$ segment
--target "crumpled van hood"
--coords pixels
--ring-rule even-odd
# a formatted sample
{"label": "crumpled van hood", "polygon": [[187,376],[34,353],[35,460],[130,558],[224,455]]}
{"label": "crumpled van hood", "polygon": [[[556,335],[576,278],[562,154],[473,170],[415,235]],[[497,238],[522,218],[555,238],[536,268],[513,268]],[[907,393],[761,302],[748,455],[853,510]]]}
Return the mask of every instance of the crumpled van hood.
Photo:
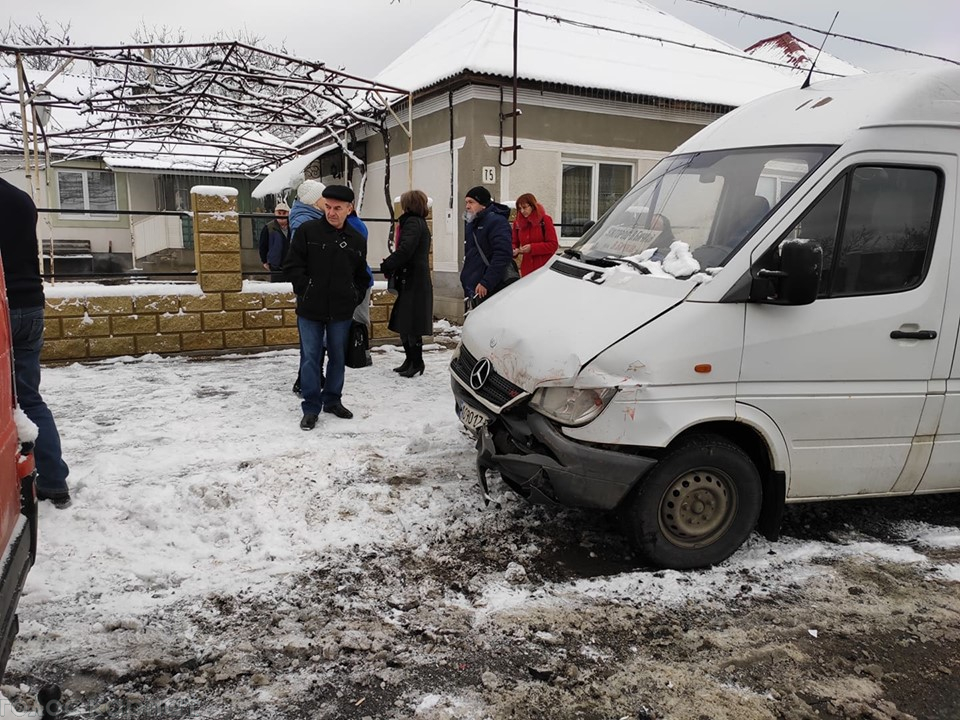
{"label": "crumpled van hood", "polygon": [[[589,268],[587,277],[604,277],[603,284],[553,271],[551,264],[505,288],[468,314],[462,330],[462,344],[477,360],[488,356],[498,374],[529,392],[542,383],[575,377],[584,364],[614,343],[683,300],[697,286],[695,282],[641,274],[630,268]],[[561,265],[573,269],[588,267],[563,260]]]}

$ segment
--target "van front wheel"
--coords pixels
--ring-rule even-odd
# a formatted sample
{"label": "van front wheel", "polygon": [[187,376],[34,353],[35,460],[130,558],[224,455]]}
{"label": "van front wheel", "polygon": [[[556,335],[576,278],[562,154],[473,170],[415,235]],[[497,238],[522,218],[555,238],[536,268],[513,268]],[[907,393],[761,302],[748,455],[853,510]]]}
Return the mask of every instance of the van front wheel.
{"label": "van front wheel", "polygon": [[635,548],[653,565],[674,569],[685,569],[710,566],[725,560],[739,548],[755,527],[760,513],[762,490],[760,476],[754,464],[742,449],[721,437],[712,434],[689,437],[669,451],[653,469],[639,481],[625,505],[622,516],[625,531]]}

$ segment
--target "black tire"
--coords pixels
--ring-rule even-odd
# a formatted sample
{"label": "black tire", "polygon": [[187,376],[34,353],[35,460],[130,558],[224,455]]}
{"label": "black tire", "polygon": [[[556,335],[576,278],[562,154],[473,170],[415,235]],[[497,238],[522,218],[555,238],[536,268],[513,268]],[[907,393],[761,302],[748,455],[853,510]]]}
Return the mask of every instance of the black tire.
{"label": "black tire", "polygon": [[678,570],[711,566],[725,560],[741,546],[756,526],[762,502],[762,484],[757,468],[741,448],[721,437],[713,435],[698,435],[685,439],[667,453],[649,473],[640,480],[627,500],[622,512],[624,530],[635,548],[654,566]]}

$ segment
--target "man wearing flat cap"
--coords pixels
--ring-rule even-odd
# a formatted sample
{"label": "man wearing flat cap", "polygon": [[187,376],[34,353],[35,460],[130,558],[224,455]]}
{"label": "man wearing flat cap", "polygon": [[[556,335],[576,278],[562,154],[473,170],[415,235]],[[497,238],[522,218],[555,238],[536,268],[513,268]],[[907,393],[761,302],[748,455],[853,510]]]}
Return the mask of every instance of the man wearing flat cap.
{"label": "man wearing flat cap", "polygon": [[481,185],[467,191],[465,198],[465,208],[464,263],[460,276],[465,298],[473,304],[478,303],[497,290],[504,280],[508,263],[513,263],[512,234],[508,219],[510,210],[504,205],[494,202],[489,191]]}
{"label": "man wearing flat cap", "polygon": [[283,281],[282,266],[289,244],[289,230],[288,219],[290,208],[286,202],[281,201],[276,204],[274,211],[275,217],[262,229],[259,239],[259,254],[263,267],[270,271],[272,281],[279,282]]}
{"label": "man wearing flat cap", "polygon": [[[284,266],[284,272],[293,285],[297,300],[296,310],[302,351],[301,356],[302,430],[313,430],[321,411],[346,419],[352,418],[352,413],[342,405],[341,396],[344,383],[346,348],[355,307],[364,297],[369,281],[366,260],[366,240],[347,220],[353,209],[354,192],[344,185],[328,185],[322,192],[324,217],[304,222],[294,234]],[[321,388],[321,367],[325,349],[327,358],[326,376]]]}

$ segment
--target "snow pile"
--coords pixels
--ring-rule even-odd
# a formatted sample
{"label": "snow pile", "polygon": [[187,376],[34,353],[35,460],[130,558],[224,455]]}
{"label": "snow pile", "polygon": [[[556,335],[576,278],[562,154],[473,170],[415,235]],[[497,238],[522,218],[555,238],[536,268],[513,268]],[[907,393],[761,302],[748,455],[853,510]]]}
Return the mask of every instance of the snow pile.
{"label": "snow pile", "polygon": [[137,283],[118,285],[107,285],[90,282],[57,282],[56,284],[44,283],[44,295],[48,300],[67,299],[81,299],[101,297],[141,297],[157,295],[174,295],[203,297],[204,293],[199,284],[191,282],[177,283]]}
{"label": "snow pile", "polygon": [[236,188],[224,186],[218,186],[199,185],[191,187],[191,194],[206,196],[215,196],[225,201],[230,197],[234,197],[238,195],[238,191]]}
{"label": "snow pile", "polygon": [[17,428],[19,443],[31,442],[35,442],[39,431],[37,426],[18,405],[15,409],[14,414],[14,420]]}
{"label": "snow pile", "polygon": [[674,241],[671,245],[668,253],[662,262],[663,270],[674,277],[688,277],[696,273],[700,270],[700,264],[692,255],[688,244],[681,241]]}

